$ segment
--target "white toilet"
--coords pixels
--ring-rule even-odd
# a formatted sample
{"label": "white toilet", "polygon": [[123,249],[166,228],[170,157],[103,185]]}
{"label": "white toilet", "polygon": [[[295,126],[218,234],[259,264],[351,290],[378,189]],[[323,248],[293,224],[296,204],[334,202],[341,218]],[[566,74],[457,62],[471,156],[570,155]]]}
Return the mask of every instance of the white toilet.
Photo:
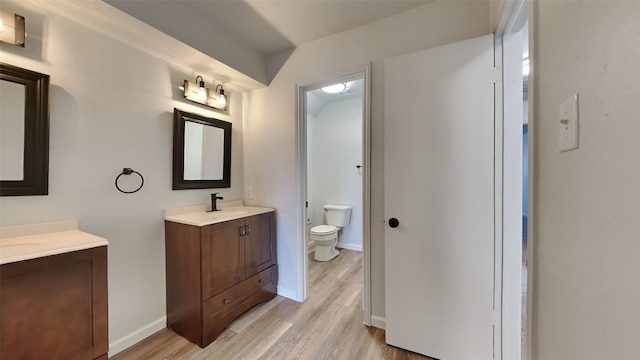
{"label": "white toilet", "polygon": [[311,238],[315,244],[315,252],[314,259],[318,261],[328,261],[337,256],[339,252],[336,248],[339,236],[339,231],[350,223],[350,218],[352,206],[344,205],[324,205],[326,225],[321,225],[315,226],[310,230]]}

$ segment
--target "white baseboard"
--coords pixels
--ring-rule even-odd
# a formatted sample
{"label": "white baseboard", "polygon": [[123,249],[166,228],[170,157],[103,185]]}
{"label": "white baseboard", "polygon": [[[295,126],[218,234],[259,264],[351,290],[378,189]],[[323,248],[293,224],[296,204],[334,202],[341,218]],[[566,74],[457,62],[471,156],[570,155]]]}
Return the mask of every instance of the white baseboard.
{"label": "white baseboard", "polygon": [[340,248],[358,251],[361,252],[363,251],[362,246],[361,244],[357,244],[345,243],[339,242],[337,245],[338,248]]}
{"label": "white baseboard", "polygon": [[386,319],[382,317],[376,316],[372,316],[371,319],[371,326],[382,329],[385,329],[386,327]]}
{"label": "white baseboard", "polygon": [[308,243],[307,244],[307,254],[309,254],[315,250],[315,243],[313,240]]}
{"label": "white baseboard", "polygon": [[121,338],[114,341],[109,344],[109,349],[108,356],[110,357],[134,345],[159,331],[166,328],[166,316],[163,317],[153,322],[148,324],[137,330]]}
{"label": "white baseboard", "polygon": [[277,294],[280,296],[299,302],[303,301],[299,299],[298,296],[297,292],[293,291],[289,289],[278,286],[277,289]]}

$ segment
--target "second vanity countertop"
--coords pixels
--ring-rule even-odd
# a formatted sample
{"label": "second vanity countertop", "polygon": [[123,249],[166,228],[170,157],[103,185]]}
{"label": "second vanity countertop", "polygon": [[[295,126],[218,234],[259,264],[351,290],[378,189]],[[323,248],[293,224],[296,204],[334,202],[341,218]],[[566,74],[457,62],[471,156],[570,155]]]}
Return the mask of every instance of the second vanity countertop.
{"label": "second vanity countertop", "polygon": [[231,202],[228,204],[221,203],[221,210],[213,212],[206,211],[206,206],[202,205],[165,210],[165,220],[189,225],[200,226],[204,226],[242,218],[274,211],[274,208],[245,206],[241,205],[241,202]]}
{"label": "second vanity countertop", "polygon": [[108,241],[103,238],[87,233],[78,230],[78,224],[76,220],[27,225],[9,226],[0,228],[0,264],[5,264],[75,251],[108,245]]}

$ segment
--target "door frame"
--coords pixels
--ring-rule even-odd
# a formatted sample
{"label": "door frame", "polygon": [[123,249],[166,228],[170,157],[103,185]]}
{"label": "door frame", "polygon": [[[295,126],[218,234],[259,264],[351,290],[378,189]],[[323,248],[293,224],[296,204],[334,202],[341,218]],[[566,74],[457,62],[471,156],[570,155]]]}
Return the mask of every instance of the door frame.
{"label": "door frame", "polygon": [[[516,136],[505,119],[522,115],[522,109],[517,115],[510,106],[509,70],[516,66],[522,68],[522,51],[515,54],[509,42],[509,35],[518,32],[529,22],[529,27],[532,27],[530,3],[526,0],[505,1],[495,31],[495,66],[499,71],[500,86],[496,86],[496,178],[502,182],[496,185],[496,228],[501,246],[496,249],[496,287],[500,292],[496,298],[499,302],[495,305],[500,311],[500,329],[501,335],[497,337],[499,343],[494,344],[500,355],[495,358],[520,359],[522,354],[521,343],[521,296],[522,286],[521,279],[510,278],[508,275],[516,272],[521,274],[522,248],[518,259],[512,259],[503,255],[513,253],[515,249],[507,240],[512,232],[514,213],[520,214],[522,206],[514,206],[507,200],[513,193],[514,187],[521,186],[521,165],[516,168],[513,161],[509,161],[510,152],[522,150],[522,140],[521,124],[518,133],[517,149],[513,148],[511,136]],[[531,140],[532,110],[532,77],[530,72],[529,79],[529,115],[528,192],[528,245],[527,260],[528,264],[526,324],[526,359],[532,359],[531,343],[532,275],[532,233],[533,201],[532,197],[533,181],[533,144]],[[533,68],[531,48],[532,40],[530,30],[528,41],[530,65]],[[518,173],[518,182],[514,183],[514,173]],[[522,101],[522,96],[515,100]]]}
{"label": "door frame", "polygon": [[371,190],[371,116],[370,112],[371,96],[371,65],[368,63],[324,76],[319,79],[295,83],[296,105],[296,182],[295,197],[296,205],[296,229],[297,237],[303,242],[298,255],[297,268],[303,270],[298,273],[298,288],[302,290],[300,301],[304,301],[308,296],[308,254],[306,240],[306,208],[305,204],[307,195],[307,121],[306,92],[340,81],[348,81],[356,78],[363,79],[362,114],[363,157],[362,161],[363,169],[362,200],[363,207],[362,238],[363,294],[364,325],[371,325]]}

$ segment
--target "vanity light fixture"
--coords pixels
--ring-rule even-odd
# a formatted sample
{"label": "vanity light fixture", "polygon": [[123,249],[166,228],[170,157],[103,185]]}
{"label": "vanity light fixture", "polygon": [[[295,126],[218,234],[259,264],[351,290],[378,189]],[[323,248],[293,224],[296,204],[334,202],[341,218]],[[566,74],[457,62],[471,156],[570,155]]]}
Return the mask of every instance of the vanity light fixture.
{"label": "vanity light fixture", "polygon": [[322,87],[321,90],[326,93],[333,94],[339,93],[345,91],[346,89],[346,84],[344,83],[337,83],[339,84],[335,84]]}
{"label": "vanity light fixture", "polygon": [[23,16],[2,10],[0,10],[0,41],[21,47],[25,47],[25,19]]}
{"label": "vanity light fixture", "polygon": [[217,85],[214,91],[206,87],[202,76],[198,75],[195,80],[195,82],[191,82],[187,80],[184,80],[184,84],[181,88],[184,92],[184,97],[188,100],[204,105],[220,110],[227,110],[227,99],[222,85]]}
{"label": "vanity light fixture", "polygon": [[183,91],[184,89],[184,97],[189,100],[198,103],[202,104],[206,104],[207,94],[207,89],[205,86],[202,76],[196,76],[196,82],[191,82],[187,80],[184,80]]}
{"label": "vanity light fixture", "polygon": [[207,105],[221,110],[227,110],[227,104],[225,92],[223,86],[220,84],[216,86],[215,91],[209,90],[209,95],[207,101]]}

